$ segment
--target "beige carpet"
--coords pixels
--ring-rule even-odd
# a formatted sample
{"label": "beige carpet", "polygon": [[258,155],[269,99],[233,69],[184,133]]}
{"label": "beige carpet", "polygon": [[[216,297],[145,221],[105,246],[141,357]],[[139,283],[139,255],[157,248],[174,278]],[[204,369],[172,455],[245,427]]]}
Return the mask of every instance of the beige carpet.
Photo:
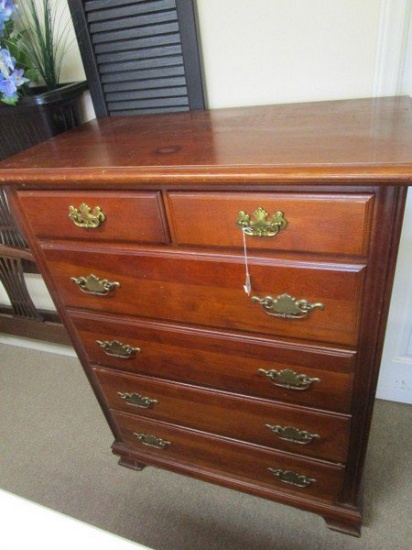
{"label": "beige carpet", "polygon": [[361,540],[329,531],[320,517],[241,493],[152,468],[139,473],[117,466],[117,459],[111,453],[112,436],[77,360],[69,357],[0,344],[0,487],[21,496],[157,550],[270,550],[329,550],[338,549],[409,550],[412,546],[412,406],[379,401],[376,404],[365,476],[364,523]]}

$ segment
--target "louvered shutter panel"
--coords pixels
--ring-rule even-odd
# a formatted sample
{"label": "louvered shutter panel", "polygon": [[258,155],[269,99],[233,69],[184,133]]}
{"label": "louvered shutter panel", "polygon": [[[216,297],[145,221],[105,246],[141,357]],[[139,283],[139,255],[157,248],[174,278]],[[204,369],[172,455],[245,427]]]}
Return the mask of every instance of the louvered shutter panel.
{"label": "louvered shutter panel", "polygon": [[97,117],[108,116],[179,111],[204,108],[204,99],[194,11],[192,0],[68,0]]}

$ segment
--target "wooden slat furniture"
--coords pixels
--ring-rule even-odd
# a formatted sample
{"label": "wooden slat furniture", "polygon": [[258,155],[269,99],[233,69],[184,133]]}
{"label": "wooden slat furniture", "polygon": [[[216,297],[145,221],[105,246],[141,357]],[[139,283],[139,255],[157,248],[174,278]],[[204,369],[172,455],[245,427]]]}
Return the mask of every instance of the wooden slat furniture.
{"label": "wooden slat furniture", "polygon": [[359,536],[361,523],[360,489],[406,193],[412,178],[412,121],[410,98],[394,97],[101,119],[62,135],[53,142],[53,156],[45,143],[1,164],[0,182],[8,187],[9,198],[114,435],[113,451],[122,465],[140,470],[145,464],[165,468],[320,514],[332,529]]}
{"label": "wooden slat furniture", "polygon": [[38,309],[33,301],[25,282],[25,273],[37,272],[32,253],[28,249],[8,205],[4,190],[0,188],[0,280],[10,301],[10,305],[4,304],[0,306],[0,334],[5,334],[44,340],[54,343],[69,345],[71,344],[69,337],[56,312]]}
{"label": "wooden slat furniture", "polygon": [[[55,343],[70,345],[70,340],[56,312],[48,310],[40,310],[34,303],[26,284],[25,273],[38,273],[34,260],[23,238],[6,198],[4,190],[0,187],[0,281],[11,304],[0,304],[0,333],[43,340]],[[80,124],[81,123],[80,102],[81,95],[87,88],[87,83],[83,81],[65,84],[50,92],[40,88],[37,92],[20,99],[18,107],[11,107],[0,103],[0,160],[22,151]]]}

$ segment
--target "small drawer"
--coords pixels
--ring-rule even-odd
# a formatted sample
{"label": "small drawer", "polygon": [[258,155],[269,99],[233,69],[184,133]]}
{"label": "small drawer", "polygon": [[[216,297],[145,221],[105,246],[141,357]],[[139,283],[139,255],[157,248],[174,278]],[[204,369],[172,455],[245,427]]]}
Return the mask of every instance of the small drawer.
{"label": "small drawer", "polygon": [[[148,254],[140,250],[108,253],[70,247],[63,250],[57,246],[44,244],[44,250],[49,268],[66,306],[167,320],[210,327],[238,329],[250,332],[350,345],[357,344],[358,326],[364,266],[308,263],[301,262],[251,261],[249,266],[254,292],[248,298],[243,289],[245,275],[243,261],[237,256],[212,257],[199,255],[193,256],[156,252]],[[108,294],[97,296],[80,290],[85,286],[94,290],[104,284],[112,288]],[[272,316],[280,309],[280,317]]]}
{"label": "small drawer", "polygon": [[156,192],[91,192],[22,191],[18,193],[18,198],[30,226],[34,234],[41,239],[57,239],[102,242],[106,241],[122,242],[165,243],[169,242],[168,231],[160,193]]}
{"label": "small drawer", "polygon": [[116,373],[100,369],[94,370],[110,408],[195,429],[213,434],[278,449],[338,462],[346,462],[350,418],[342,415],[329,414],[272,403],[262,400],[240,397],[229,393],[207,390],[192,386],[161,381],[152,378]]}
{"label": "small drawer", "polygon": [[[113,369],[153,376],[163,379],[210,387],[242,395],[248,395],[322,409],[346,413],[350,412],[354,366],[356,359],[355,352],[311,345],[291,344],[271,339],[257,338],[231,333],[174,326],[163,323],[102,316],[89,316],[80,312],[72,312],[71,318],[90,362],[95,365],[107,366]],[[134,349],[139,351],[116,356],[109,345],[113,342],[118,342],[128,350]],[[297,377],[295,385],[282,381],[281,376],[285,373],[295,372]],[[276,379],[263,373],[279,373],[280,379]],[[303,377],[314,382],[303,385],[299,382]],[[108,342],[108,351],[102,344]]]}
{"label": "small drawer", "polygon": [[[178,245],[188,245],[239,248],[243,247],[242,229],[237,223],[239,219],[244,221],[244,227],[249,228],[246,238],[247,248],[254,249],[364,256],[368,253],[373,206],[373,195],[363,194],[318,194],[314,195],[299,193],[194,193],[169,193],[168,202],[175,240]],[[250,224],[238,216],[243,211],[250,219]],[[272,216],[279,212],[283,214],[279,217]],[[257,218],[262,218],[260,224],[256,224]]]}
{"label": "small drawer", "polygon": [[297,456],[290,453],[284,453],[208,435],[202,432],[182,428],[169,424],[111,411],[124,442],[135,454],[139,461],[167,466],[169,464],[175,469],[178,463],[186,473],[190,470],[214,476],[222,476],[229,481],[239,481],[244,488],[248,486],[256,490],[260,487],[268,491],[291,493],[315,497],[330,501],[338,500],[342,486],[344,467],[340,465]]}

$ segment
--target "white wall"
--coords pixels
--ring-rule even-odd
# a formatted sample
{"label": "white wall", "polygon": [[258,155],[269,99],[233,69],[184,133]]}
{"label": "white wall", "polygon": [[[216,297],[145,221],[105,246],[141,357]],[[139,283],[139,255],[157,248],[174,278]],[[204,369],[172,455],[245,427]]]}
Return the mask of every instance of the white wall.
{"label": "white wall", "polygon": [[372,96],[373,91],[380,15],[380,0],[252,0],[197,0],[208,101],[211,108],[219,107]]}
{"label": "white wall", "polygon": [[[382,361],[377,396],[384,399],[408,403],[412,403],[412,276],[412,192],[410,188],[408,196],[396,270]],[[412,96],[412,1],[406,0],[404,4],[403,32],[398,30],[398,41],[401,45],[401,65],[397,81],[396,92]]]}
{"label": "white wall", "polygon": [[412,257],[412,193],[409,191],[401,240],[389,315],[377,394],[379,398],[412,404],[412,279],[411,275]]}

